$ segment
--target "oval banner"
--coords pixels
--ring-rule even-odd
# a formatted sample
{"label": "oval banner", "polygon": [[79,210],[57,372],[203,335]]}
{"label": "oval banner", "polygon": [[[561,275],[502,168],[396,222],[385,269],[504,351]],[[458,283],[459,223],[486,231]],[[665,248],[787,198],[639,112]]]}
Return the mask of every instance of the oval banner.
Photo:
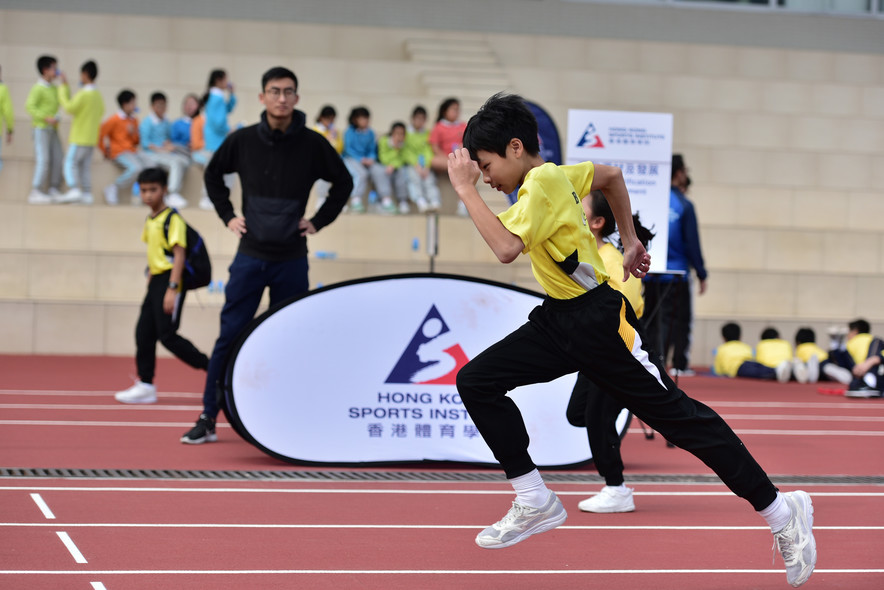
{"label": "oval banner", "polygon": [[[497,464],[464,407],[455,387],[456,372],[469,360],[525,322],[531,309],[543,302],[540,295],[524,289],[474,278],[439,274],[404,274],[369,278],[326,286],[277,306],[256,319],[240,337],[229,358],[224,385],[228,416],[237,432],[270,455],[294,463],[363,464],[426,461],[446,461]],[[564,415],[576,377],[574,373],[551,382],[522,387],[510,394],[522,412],[531,439],[529,452],[539,467],[563,467],[584,463],[591,458],[585,429],[569,425]],[[622,436],[630,419],[625,409],[617,421]]]}

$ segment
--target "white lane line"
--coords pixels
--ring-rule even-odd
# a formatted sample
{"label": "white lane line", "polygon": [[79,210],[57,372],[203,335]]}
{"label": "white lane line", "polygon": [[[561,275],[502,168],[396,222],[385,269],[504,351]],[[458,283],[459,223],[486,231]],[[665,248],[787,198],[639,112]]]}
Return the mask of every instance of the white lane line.
{"label": "white lane line", "polygon": [[[435,495],[440,494],[479,495],[513,495],[513,491],[506,482],[486,482],[490,484],[497,483],[507,489],[429,489],[377,488],[232,488],[180,487],[171,488],[159,487],[137,487],[131,486],[111,487],[107,486],[95,487],[68,486],[64,487],[38,486],[0,486],[0,491],[18,491],[25,490],[48,491],[104,492],[219,493],[296,494],[346,494]],[[651,496],[669,496],[730,497],[734,494],[729,491],[636,491],[634,495]],[[821,492],[813,491],[809,493],[813,497],[842,497],[855,498],[866,497],[875,498],[884,497],[884,492]],[[558,495],[586,495],[587,491],[560,491],[558,484],[554,486]],[[717,482],[712,484],[685,484],[688,485],[723,485]],[[598,483],[583,482],[579,485],[598,485]],[[662,485],[655,483],[643,484],[643,482],[634,485]]]}
{"label": "white lane line", "polygon": [[39,493],[31,493],[30,496],[40,510],[43,514],[46,519],[55,519],[56,517],[43,499]]}
{"label": "white lane line", "polygon": [[57,531],[56,533],[70,553],[74,559],[76,563],[87,563],[87,561],[67,533],[63,531]]}
{"label": "white lane line", "polygon": [[91,582],[91,587],[92,585],[93,590],[106,590],[106,588],[102,582]]}
{"label": "white lane line", "polygon": [[56,404],[52,403],[36,404],[24,404],[10,403],[8,404],[0,404],[0,409],[39,410],[83,410],[87,411],[96,410],[147,410],[170,411],[192,411],[195,409],[202,409],[202,405],[167,405],[145,404],[122,404],[122,403],[103,405],[95,404]]}
{"label": "white lane line", "polygon": [[[53,396],[76,397],[110,397],[116,392],[111,390],[106,391],[96,390],[83,391],[75,390],[20,390],[0,389],[0,395],[21,396]],[[177,398],[181,397],[202,399],[203,393],[187,392],[169,392],[163,391],[164,396]]]}
{"label": "white lane line", "polygon": [[[394,524],[346,524],[260,523],[51,523],[17,523],[0,523],[0,528],[39,528],[63,526],[67,528],[113,528],[117,529],[136,528],[189,529],[371,529],[410,530],[431,529],[439,530],[482,529],[484,525],[476,524],[472,525]],[[620,531],[621,530],[642,531],[768,531],[769,526],[724,525],[561,525],[556,530]],[[814,531],[826,530],[833,531],[883,531],[884,526],[855,526],[849,525],[839,526],[813,526]]]}
{"label": "white lane line", "polygon": [[[778,569],[608,569],[588,570],[584,569],[562,570],[387,570],[333,570],[325,569],[303,570],[278,570],[256,569],[254,570],[74,570],[0,570],[0,575],[68,575],[77,574],[100,575],[263,575],[295,575],[299,574],[312,575],[334,574],[355,575],[418,575],[423,574],[456,575],[568,575],[619,574],[627,575],[640,574],[768,574],[783,575],[783,570]],[[817,574],[875,574],[884,573],[884,569],[817,569],[813,570]]]}

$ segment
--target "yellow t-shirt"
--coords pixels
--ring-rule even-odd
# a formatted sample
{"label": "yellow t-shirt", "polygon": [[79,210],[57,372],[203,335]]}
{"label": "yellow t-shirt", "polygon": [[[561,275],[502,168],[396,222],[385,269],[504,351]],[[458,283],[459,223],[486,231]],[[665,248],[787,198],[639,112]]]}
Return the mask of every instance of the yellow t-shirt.
{"label": "yellow t-shirt", "polygon": [[619,250],[612,244],[608,242],[604,242],[598,249],[600,255],[604,263],[606,271],[609,275],[608,281],[609,285],[622,293],[629,302],[638,318],[642,317],[644,309],[644,302],[642,294],[642,281],[631,277],[625,284],[622,280],[623,266],[623,257]]}
{"label": "yellow t-shirt", "polygon": [[736,377],[739,367],[745,362],[753,359],[752,347],[742,341],[734,340],[723,343],[717,348],[714,359],[713,369],[716,374],[731,377]]}
{"label": "yellow t-shirt", "polygon": [[812,356],[816,355],[819,362],[821,362],[828,359],[828,353],[825,351],[815,343],[811,342],[806,342],[796,346],[795,351],[795,357],[806,364]]}
{"label": "yellow t-shirt", "polygon": [[164,233],[165,220],[172,212],[172,208],[166,208],[154,217],[148,216],[145,222],[141,240],[147,244],[147,256],[150,275],[157,275],[169,271],[173,268],[173,257],[165,252],[170,251],[174,245],[179,245],[186,248],[186,224],[180,215],[175,215],[170,219],[167,243]]}
{"label": "yellow t-shirt", "polygon": [[782,339],[764,339],[759,342],[756,348],[756,361],[770,368],[775,368],[784,361],[791,361],[793,358],[793,351],[790,343]]}
{"label": "yellow t-shirt", "polygon": [[533,274],[548,295],[557,299],[570,299],[581,295],[609,278],[593,237],[589,229],[579,195],[587,195],[590,191],[594,170],[593,162],[585,162],[577,165],[563,166],[547,163],[529,170],[518,193],[518,201],[497,216],[508,230],[521,238],[525,246],[522,253],[530,255]]}
{"label": "yellow t-shirt", "polygon": [[865,333],[858,334],[848,340],[846,344],[846,349],[857,365],[865,361],[868,357],[869,348],[873,338],[872,334]]}

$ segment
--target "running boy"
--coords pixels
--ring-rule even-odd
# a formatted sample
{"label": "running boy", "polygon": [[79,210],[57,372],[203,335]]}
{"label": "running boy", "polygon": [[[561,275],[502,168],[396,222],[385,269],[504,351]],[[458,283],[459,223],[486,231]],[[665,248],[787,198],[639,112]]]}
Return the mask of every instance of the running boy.
{"label": "running boy", "polygon": [[[579,370],[672,443],[691,452],[714,470],[735,494],[748,500],[768,523],[785,562],[788,582],[797,588],[810,577],[817,558],[812,530],[813,510],[809,495],[802,491],[780,494],[737,436],[713,410],[685,395],[669,378],[658,358],[650,358],[636,315],[622,294],[611,288],[578,196],[601,189],[607,198],[622,234],[624,279],[646,275],[651,259],[639,241],[631,221],[631,204],[620,169],[587,162],[566,167],[543,162],[539,154],[536,119],[519,96],[498,94],[489,99],[467,125],[463,147],[449,155],[449,177],[476,227],[501,262],[510,263],[522,252],[530,256],[535,277],[548,294],[542,305],[531,311],[527,323],[471,360],[457,375],[457,388],[464,405],[516,492],[516,499],[504,518],[480,532],[476,539],[478,546],[491,549],[508,547],[532,535],[560,526],[567,517],[559,498],[547,488],[528,452],[529,438],[521,413],[506,393],[522,385],[548,381]],[[481,175],[485,183],[507,195],[519,186],[518,201],[497,217],[482,200],[475,185]]]}
{"label": "running boy", "polygon": [[157,399],[156,387],[153,383],[156,361],[156,346],[157,340],[183,362],[196,369],[206,370],[208,366],[208,357],[197,349],[190,341],[177,334],[185,293],[182,287],[186,242],[186,226],[181,216],[165,205],[168,177],[166,172],[159,168],[147,168],[140,172],[138,178],[142,202],[151,209],[143,230],[142,239],[147,245],[148,273],[147,291],[136,327],[136,365],[139,379],[131,388],[115,393],[115,399],[122,403],[139,404],[154,403]]}

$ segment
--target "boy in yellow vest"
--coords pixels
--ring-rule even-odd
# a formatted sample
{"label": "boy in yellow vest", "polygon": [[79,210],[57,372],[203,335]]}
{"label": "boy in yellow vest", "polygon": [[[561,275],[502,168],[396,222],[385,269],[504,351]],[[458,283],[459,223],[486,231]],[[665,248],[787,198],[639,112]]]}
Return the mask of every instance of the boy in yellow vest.
{"label": "boy in yellow vest", "polygon": [[884,389],[884,342],[870,333],[871,329],[868,321],[859,318],[848,323],[848,329],[845,342],[836,335],[833,344],[833,348],[830,352],[830,357],[836,364],[851,371],[853,377],[844,396],[860,398],[880,398]]}

